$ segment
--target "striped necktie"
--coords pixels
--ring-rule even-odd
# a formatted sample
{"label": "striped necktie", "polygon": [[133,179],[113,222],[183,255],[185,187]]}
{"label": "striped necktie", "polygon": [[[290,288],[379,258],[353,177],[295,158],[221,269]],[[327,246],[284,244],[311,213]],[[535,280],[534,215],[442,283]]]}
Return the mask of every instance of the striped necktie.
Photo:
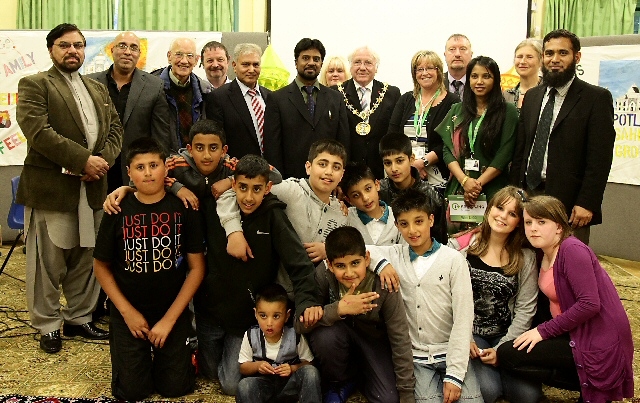
{"label": "striped necktie", "polygon": [[257,137],[260,149],[262,154],[264,154],[263,136],[264,120],[264,111],[262,106],[258,99],[257,92],[255,89],[249,89],[248,93],[251,97],[251,103],[255,116],[257,122],[258,130]]}
{"label": "striped necktie", "polygon": [[367,92],[367,88],[365,87],[361,87],[359,88],[361,107],[361,111],[365,111],[369,109],[369,104],[366,96]]}

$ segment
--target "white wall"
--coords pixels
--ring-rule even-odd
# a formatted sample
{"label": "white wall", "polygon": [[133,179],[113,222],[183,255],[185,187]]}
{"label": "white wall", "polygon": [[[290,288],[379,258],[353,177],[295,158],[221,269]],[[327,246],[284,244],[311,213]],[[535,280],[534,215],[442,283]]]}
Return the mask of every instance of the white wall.
{"label": "white wall", "polygon": [[376,78],[400,87],[402,92],[411,90],[410,61],[415,52],[422,49],[434,50],[443,57],[446,39],[453,33],[462,33],[470,38],[475,56],[484,55],[494,58],[498,62],[502,74],[511,68],[515,46],[526,37],[527,17],[527,0],[460,0],[454,1],[416,0],[326,0],[320,1],[298,0],[272,0],[271,5],[271,30],[273,47],[291,73],[295,76],[293,50],[297,42],[304,37],[317,38],[323,42],[328,56],[337,55],[346,56],[358,46],[369,45],[381,55],[381,63]]}

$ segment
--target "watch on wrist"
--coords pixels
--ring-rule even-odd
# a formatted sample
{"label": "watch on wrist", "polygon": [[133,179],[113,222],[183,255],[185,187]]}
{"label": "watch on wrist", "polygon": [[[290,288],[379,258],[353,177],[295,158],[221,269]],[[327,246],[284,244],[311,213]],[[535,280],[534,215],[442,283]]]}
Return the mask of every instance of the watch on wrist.
{"label": "watch on wrist", "polygon": [[422,160],[424,164],[424,168],[425,168],[429,166],[429,162],[424,155],[422,158],[421,156],[421,160]]}

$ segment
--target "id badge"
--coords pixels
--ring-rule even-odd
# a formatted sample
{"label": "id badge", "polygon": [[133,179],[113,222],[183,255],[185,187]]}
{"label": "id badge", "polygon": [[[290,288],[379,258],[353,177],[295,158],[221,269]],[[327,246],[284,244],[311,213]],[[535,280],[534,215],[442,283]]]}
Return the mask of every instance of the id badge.
{"label": "id badge", "polygon": [[415,159],[420,159],[424,157],[425,155],[425,148],[422,146],[412,146],[412,151],[415,157]]}
{"label": "id badge", "polygon": [[467,158],[464,163],[465,167],[464,169],[467,171],[480,171],[480,164],[479,160],[471,158]]}

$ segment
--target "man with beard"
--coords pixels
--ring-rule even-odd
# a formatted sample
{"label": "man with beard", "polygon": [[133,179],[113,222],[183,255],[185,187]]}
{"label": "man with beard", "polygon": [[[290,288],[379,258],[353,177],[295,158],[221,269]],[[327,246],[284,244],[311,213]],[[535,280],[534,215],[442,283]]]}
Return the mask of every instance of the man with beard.
{"label": "man with beard", "polygon": [[237,44],[234,50],[233,68],[236,75],[236,79],[205,96],[208,117],[223,124],[228,147],[228,154],[239,159],[247,154],[262,155],[264,134],[264,117],[265,103],[271,91],[257,84],[261,70],[261,60],[262,50],[258,45],[250,43]]}
{"label": "man with beard", "polygon": [[466,72],[467,66],[473,55],[471,44],[467,36],[460,34],[452,34],[446,42],[444,55],[448,70],[447,74],[444,75],[444,83],[448,91],[457,95],[462,99],[463,95],[464,87],[466,80]]}
{"label": "man with beard", "polygon": [[367,46],[356,49],[348,58],[351,68],[352,78],[335,87],[343,96],[349,112],[348,117],[352,151],[350,161],[361,162],[370,167],[377,179],[384,179],[384,169],[379,149],[380,140],[387,133],[392,113],[400,97],[400,91],[397,87],[386,84],[374,79],[380,62],[379,55]]}
{"label": "man with beard", "polygon": [[136,67],[142,52],[139,38],[132,32],[121,32],[114,40],[111,47],[113,58],[113,65],[106,71],[94,73],[87,76],[104,84],[109,91],[110,98],[114,104],[123,127],[124,133],[121,152],[107,176],[109,192],[129,182],[126,166],[126,158],[129,144],[134,140],[141,137],[154,137],[168,152],[170,148],[169,117],[169,111],[164,91],[164,83],[158,78]]}
{"label": "man with beard", "polygon": [[611,166],[615,136],[612,94],[606,89],[586,83],[575,76],[576,65],[580,60],[580,41],[576,35],[564,29],[559,29],[546,34],[543,43],[543,84],[527,91],[520,114],[519,129],[511,172],[511,183],[526,189],[530,195],[545,194],[556,197],[563,202],[576,236],[587,244],[589,239],[589,226],[602,223],[601,203]]}
{"label": "man with beard", "polygon": [[[40,333],[40,348],[47,353],[57,353],[62,347],[60,327],[66,337],[80,336],[91,339],[107,339],[109,333],[96,327],[90,322],[100,289],[92,270],[92,255],[107,188],[105,175],[120,151],[122,136],[122,128],[115,108],[105,87],[96,81],[81,76],[78,72],[84,61],[86,41],[79,29],[73,24],[63,23],[51,30],[45,39],[54,66],[47,71],[22,78],[18,85],[19,99],[15,116],[29,144],[18,188],[17,202],[25,206],[25,235],[27,240],[26,293],[31,323]],[[60,287],[64,292],[67,304],[61,308],[60,299]]]}
{"label": "man with beard", "polygon": [[215,90],[223,85],[231,82],[227,75],[230,56],[226,48],[222,43],[215,41],[211,41],[204,45],[201,51],[201,66],[204,68],[207,79]]}
{"label": "man with beard", "polygon": [[291,177],[302,178],[307,176],[305,165],[311,144],[321,139],[330,138],[341,142],[348,151],[350,145],[346,106],[340,94],[320,84],[317,79],[326,53],[324,46],[318,39],[302,38],[294,48],[294,55],[297,75],[290,85],[272,93],[266,101],[264,136],[264,157],[281,172],[284,179]]}

